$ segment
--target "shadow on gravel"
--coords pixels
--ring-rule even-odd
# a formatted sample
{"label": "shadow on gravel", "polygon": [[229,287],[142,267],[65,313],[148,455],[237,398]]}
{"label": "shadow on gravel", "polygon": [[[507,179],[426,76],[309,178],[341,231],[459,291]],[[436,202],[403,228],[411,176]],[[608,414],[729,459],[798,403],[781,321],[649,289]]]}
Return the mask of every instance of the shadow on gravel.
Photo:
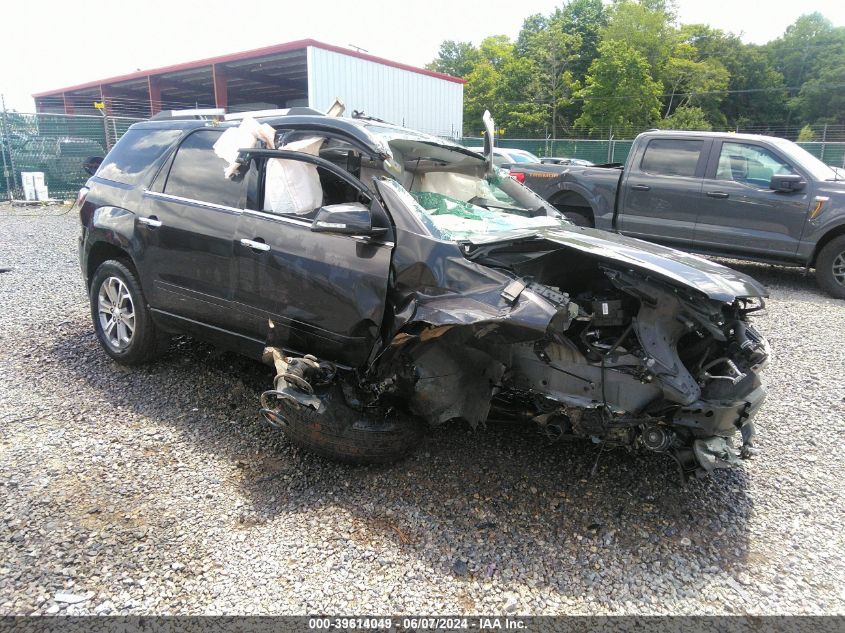
{"label": "shadow on gravel", "polygon": [[673,461],[656,455],[634,456],[618,450],[604,452],[587,442],[549,444],[532,430],[493,423],[484,432],[457,425],[431,431],[416,453],[398,464],[376,467],[355,467],[330,462],[291,447],[281,434],[266,427],[257,415],[259,393],[271,384],[272,370],[260,364],[188,339],[180,340],[163,360],[143,368],[127,369],[114,364],[102,352],[85,324],[78,323],[59,333],[49,353],[57,358],[57,384],[87,385],[131,413],[177,429],[193,447],[227,459],[242,472],[240,489],[250,511],[245,526],[283,524],[285,516],[313,513],[326,519],[328,532],[332,531],[331,517],[340,513],[353,518],[355,537],[375,548],[390,547],[447,577],[484,580],[494,576],[572,595],[604,596],[622,588],[633,597],[652,595],[647,586],[634,586],[641,571],[674,587],[680,581],[687,591],[706,591],[713,574],[739,575],[744,569],[748,550],[748,522],[753,506],[745,470],[721,471],[681,489]]}

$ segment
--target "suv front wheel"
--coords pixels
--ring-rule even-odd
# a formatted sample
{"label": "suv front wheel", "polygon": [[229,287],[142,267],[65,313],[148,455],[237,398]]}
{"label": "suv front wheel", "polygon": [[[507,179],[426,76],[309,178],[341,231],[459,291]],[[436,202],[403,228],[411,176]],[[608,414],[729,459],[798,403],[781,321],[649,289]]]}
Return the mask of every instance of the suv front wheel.
{"label": "suv front wheel", "polygon": [[819,254],[816,263],[816,274],[819,285],[834,297],[845,299],[845,234],[835,238],[825,245]]}
{"label": "suv front wheel", "polygon": [[123,364],[132,365],[146,362],[166,351],[169,344],[169,337],[156,328],[153,322],[135,272],[121,260],[107,260],[98,267],[93,277],[89,296],[93,323],[99,342],[109,356]]}

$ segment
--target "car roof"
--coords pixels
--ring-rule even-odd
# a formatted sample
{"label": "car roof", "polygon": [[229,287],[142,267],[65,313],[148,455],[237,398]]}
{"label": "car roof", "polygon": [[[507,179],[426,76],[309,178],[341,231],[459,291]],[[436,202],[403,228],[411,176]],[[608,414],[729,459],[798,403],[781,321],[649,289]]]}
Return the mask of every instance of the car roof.
{"label": "car roof", "polygon": [[[283,115],[274,114],[267,116],[256,116],[255,120],[261,123],[266,123],[275,128],[294,130],[301,129],[318,132],[322,131],[328,134],[337,134],[353,138],[367,147],[371,151],[376,154],[389,152],[382,141],[367,128],[378,128],[381,133],[394,131],[397,136],[416,137],[423,141],[436,141],[444,145],[452,145],[463,147],[451,141],[371,118],[357,118],[335,117],[318,114],[305,114]],[[188,119],[172,119],[148,120],[133,124],[132,129],[179,129],[187,131],[199,128],[222,129],[239,126],[243,119],[237,119],[220,122],[214,122],[196,118]]]}

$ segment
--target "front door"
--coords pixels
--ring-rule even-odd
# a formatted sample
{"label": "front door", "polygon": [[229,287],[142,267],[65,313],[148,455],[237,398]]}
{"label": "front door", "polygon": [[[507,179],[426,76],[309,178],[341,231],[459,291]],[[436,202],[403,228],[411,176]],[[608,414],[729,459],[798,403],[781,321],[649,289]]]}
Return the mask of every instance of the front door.
{"label": "front door", "polygon": [[701,180],[705,165],[710,139],[671,139],[653,138],[648,140],[643,153],[634,156],[621,185],[619,224],[621,232],[627,235],[683,248],[691,245],[701,193]]}
{"label": "front door", "polygon": [[[313,212],[275,213],[263,202],[261,193],[253,209],[246,209],[240,219],[234,241],[234,302],[241,332],[296,353],[308,354],[354,367],[365,363],[380,334],[385,307],[392,246],[389,231],[377,238],[311,231]],[[322,190],[322,205],[356,203],[369,197],[365,186],[340,168],[323,161],[317,172]],[[379,213],[385,221],[386,216],[377,202],[372,202],[374,225],[379,226]],[[263,158],[255,158],[259,180],[267,173]]]}
{"label": "front door", "polygon": [[753,142],[717,141],[704,182],[699,214],[695,230],[694,247],[698,250],[730,253],[757,254],[766,259],[791,259],[796,254],[810,203],[809,191],[781,192],[772,190],[769,185],[772,176],[778,174],[801,174],[785,159],[773,150]]}

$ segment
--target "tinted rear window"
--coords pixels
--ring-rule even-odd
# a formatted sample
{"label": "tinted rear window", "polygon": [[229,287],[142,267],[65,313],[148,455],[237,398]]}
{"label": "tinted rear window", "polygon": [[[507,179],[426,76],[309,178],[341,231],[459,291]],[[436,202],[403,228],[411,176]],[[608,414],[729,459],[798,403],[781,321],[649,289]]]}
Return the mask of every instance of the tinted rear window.
{"label": "tinted rear window", "polygon": [[164,192],[168,194],[235,208],[243,208],[244,183],[242,179],[235,181],[226,178],[223,173],[228,163],[215,154],[212,147],[220,135],[220,131],[203,130],[194,133],[187,137],[179,147],[166,182]]}
{"label": "tinted rear window", "polygon": [[176,129],[130,129],[125,133],[107,156],[97,173],[98,177],[130,185],[137,184],[146,169],[162,155],[181,135],[183,131]]}
{"label": "tinted rear window", "polygon": [[641,162],[641,170],[652,174],[694,177],[704,142],[700,140],[654,139],[649,142]]}

